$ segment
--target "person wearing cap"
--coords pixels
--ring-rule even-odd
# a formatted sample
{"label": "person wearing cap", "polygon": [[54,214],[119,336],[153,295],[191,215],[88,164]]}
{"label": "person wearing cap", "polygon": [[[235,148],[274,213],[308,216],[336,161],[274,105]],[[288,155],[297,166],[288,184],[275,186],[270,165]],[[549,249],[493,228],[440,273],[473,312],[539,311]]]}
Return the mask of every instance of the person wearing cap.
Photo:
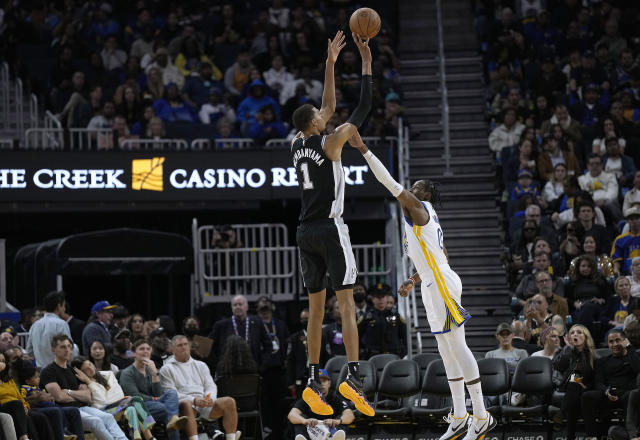
{"label": "person wearing cap", "polygon": [[369,289],[369,294],[372,296],[373,308],[369,310],[365,317],[359,325],[359,334],[362,342],[360,346],[363,352],[363,358],[368,358],[376,354],[389,353],[393,353],[402,358],[406,353],[406,325],[404,320],[398,313],[386,308],[387,303],[386,298],[387,294],[391,292],[391,287],[385,284],[378,283]]}
{"label": "person wearing cap", "polygon": [[95,340],[101,341],[105,347],[106,350],[111,351],[111,339],[110,328],[113,318],[113,314],[112,310],[117,306],[109,304],[105,299],[94,304],[91,309],[92,320],[87,325],[83,331],[82,336],[82,352],[85,354],[89,354],[91,345]]}
{"label": "person wearing cap", "polygon": [[149,333],[149,339],[152,350],[150,358],[155,364],[158,370],[162,367],[165,361],[171,354],[169,350],[170,342],[166,329],[162,327],[158,327]]}
{"label": "person wearing cap", "polygon": [[618,138],[615,136],[610,136],[605,139],[606,153],[602,158],[604,171],[615,175],[618,181],[619,187],[623,187],[628,188],[634,184],[634,178],[636,171],[636,167],[632,158],[622,153],[620,147]]}
{"label": "person wearing cap", "polygon": [[179,414],[188,418],[184,430],[189,440],[198,440],[196,417],[208,420],[214,420],[222,418],[222,423],[226,436],[226,440],[238,440],[241,434],[237,429],[238,414],[235,400],[231,397],[219,397],[217,387],[206,364],[191,357],[191,344],[185,335],[175,335],[171,341],[173,356],[167,360],[159,372],[161,386],[166,390],[175,388],[179,401]]}
{"label": "person wearing cap", "polygon": [[569,175],[576,175],[580,173],[580,165],[574,153],[570,151],[565,151],[561,150],[558,141],[552,133],[548,133],[543,138],[542,144],[543,152],[539,154],[536,160],[538,173],[541,179],[547,181],[552,179],[555,166],[559,164],[564,164]]}
{"label": "person wearing cap", "polygon": [[141,61],[141,66],[146,62],[145,72],[148,75],[151,69],[155,68],[159,70],[163,83],[165,86],[171,83],[175,83],[181,90],[184,85],[186,79],[170,59],[168,49],[161,47],[156,50],[152,58],[149,56],[145,56]]}
{"label": "person wearing cap", "polygon": [[36,364],[38,368],[42,368],[54,361],[55,357],[51,350],[51,342],[53,337],[58,334],[64,334],[71,338],[70,330],[68,325],[61,317],[66,307],[65,295],[63,291],[49,293],[45,296],[44,301],[45,315],[34,323],[29,330],[29,335],[26,350],[29,355],[35,358]]}
{"label": "person wearing cap", "polygon": [[126,307],[118,303],[112,311],[113,316],[111,325],[109,329],[111,334],[112,338],[123,329],[125,329],[128,321],[130,317],[130,313]]}
{"label": "person wearing cap", "polygon": [[513,375],[517,364],[520,360],[528,357],[528,354],[526,350],[515,348],[512,343],[514,334],[511,324],[504,322],[499,324],[496,330],[496,338],[499,344],[498,348],[487,352],[484,358],[496,358],[503,359],[508,363],[510,374]]}
{"label": "person wearing cap", "polygon": [[131,332],[127,327],[118,331],[113,338],[113,352],[110,358],[111,363],[117,366],[121,371],[133,363],[133,359],[131,356]]}
{"label": "person wearing cap", "polygon": [[346,436],[346,429],[355,419],[354,413],[348,406],[344,399],[335,392],[330,392],[331,383],[331,379],[328,373],[325,369],[319,369],[319,374],[323,395],[328,404],[333,408],[333,414],[325,416],[311,413],[306,403],[301,399],[297,400],[291,409],[287,417],[289,421],[293,426],[295,436],[295,440],[311,439],[309,431],[316,429],[325,431],[330,434],[332,440],[344,440]]}
{"label": "person wearing cap", "polygon": [[582,88],[582,100],[578,95],[575,89],[569,96],[569,103],[571,107],[571,116],[594,134],[593,129],[598,126],[606,114],[606,107],[609,101],[608,94],[604,91],[604,96],[600,98],[598,85],[594,83],[589,83]]}
{"label": "person wearing cap", "polygon": [[624,213],[630,230],[621,234],[616,237],[612,246],[611,255],[614,266],[614,273],[627,275],[631,274],[631,260],[635,257],[640,255],[640,206],[632,206]]}
{"label": "person wearing cap", "polygon": [[510,201],[514,202],[519,200],[522,197],[528,195],[532,196],[535,200],[539,195],[539,189],[537,183],[533,183],[533,177],[532,173],[529,169],[525,168],[518,171],[517,178],[517,182],[511,192],[510,197]]}

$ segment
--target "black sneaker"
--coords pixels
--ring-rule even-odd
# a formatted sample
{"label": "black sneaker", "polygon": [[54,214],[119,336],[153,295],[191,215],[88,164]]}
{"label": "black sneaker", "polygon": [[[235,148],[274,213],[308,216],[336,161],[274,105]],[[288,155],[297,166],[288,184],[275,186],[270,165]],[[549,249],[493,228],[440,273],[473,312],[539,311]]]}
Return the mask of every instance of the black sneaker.
{"label": "black sneaker", "polygon": [[360,411],[363,414],[369,416],[374,416],[376,413],[368,401],[362,389],[362,382],[354,378],[349,374],[346,379],[339,386],[339,391],[341,395],[355,404],[356,409]]}
{"label": "black sneaker", "polygon": [[333,414],[334,412],[332,407],[326,403],[322,394],[322,390],[321,385],[311,378],[309,378],[306,388],[303,390],[302,397],[313,413],[324,416]]}

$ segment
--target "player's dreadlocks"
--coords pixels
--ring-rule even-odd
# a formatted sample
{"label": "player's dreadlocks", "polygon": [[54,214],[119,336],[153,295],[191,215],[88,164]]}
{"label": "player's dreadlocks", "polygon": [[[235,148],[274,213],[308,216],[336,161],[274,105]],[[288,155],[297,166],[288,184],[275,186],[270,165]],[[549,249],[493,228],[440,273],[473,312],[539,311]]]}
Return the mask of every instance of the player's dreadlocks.
{"label": "player's dreadlocks", "polygon": [[439,184],[438,182],[434,182],[428,179],[424,179],[416,183],[420,184],[425,192],[430,192],[431,194],[430,203],[434,206],[440,206],[442,205],[441,201],[440,192],[438,188]]}

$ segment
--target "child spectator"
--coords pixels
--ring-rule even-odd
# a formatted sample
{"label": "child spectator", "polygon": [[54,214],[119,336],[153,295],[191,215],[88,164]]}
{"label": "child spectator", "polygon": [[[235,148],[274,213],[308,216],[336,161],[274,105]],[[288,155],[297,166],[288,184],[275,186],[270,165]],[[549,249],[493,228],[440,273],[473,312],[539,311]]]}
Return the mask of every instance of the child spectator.
{"label": "child spectator", "polygon": [[527,169],[521,169],[518,173],[518,178],[517,183],[511,192],[510,199],[512,201],[516,201],[522,197],[526,195],[531,195],[535,200],[538,196],[539,192],[537,184],[533,183],[532,177],[532,173]]}

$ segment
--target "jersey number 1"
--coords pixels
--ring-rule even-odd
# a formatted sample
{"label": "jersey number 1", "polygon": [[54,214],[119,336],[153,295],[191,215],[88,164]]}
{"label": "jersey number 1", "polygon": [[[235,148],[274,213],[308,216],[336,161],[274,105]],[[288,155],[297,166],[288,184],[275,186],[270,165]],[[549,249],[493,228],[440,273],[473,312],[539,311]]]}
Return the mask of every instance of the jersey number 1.
{"label": "jersey number 1", "polygon": [[303,177],[303,190],[313,189],[314,187],[313,183],[310,179],[309,171],[307,162],[304,162],[300,164],[300,169],[302,173]]}

